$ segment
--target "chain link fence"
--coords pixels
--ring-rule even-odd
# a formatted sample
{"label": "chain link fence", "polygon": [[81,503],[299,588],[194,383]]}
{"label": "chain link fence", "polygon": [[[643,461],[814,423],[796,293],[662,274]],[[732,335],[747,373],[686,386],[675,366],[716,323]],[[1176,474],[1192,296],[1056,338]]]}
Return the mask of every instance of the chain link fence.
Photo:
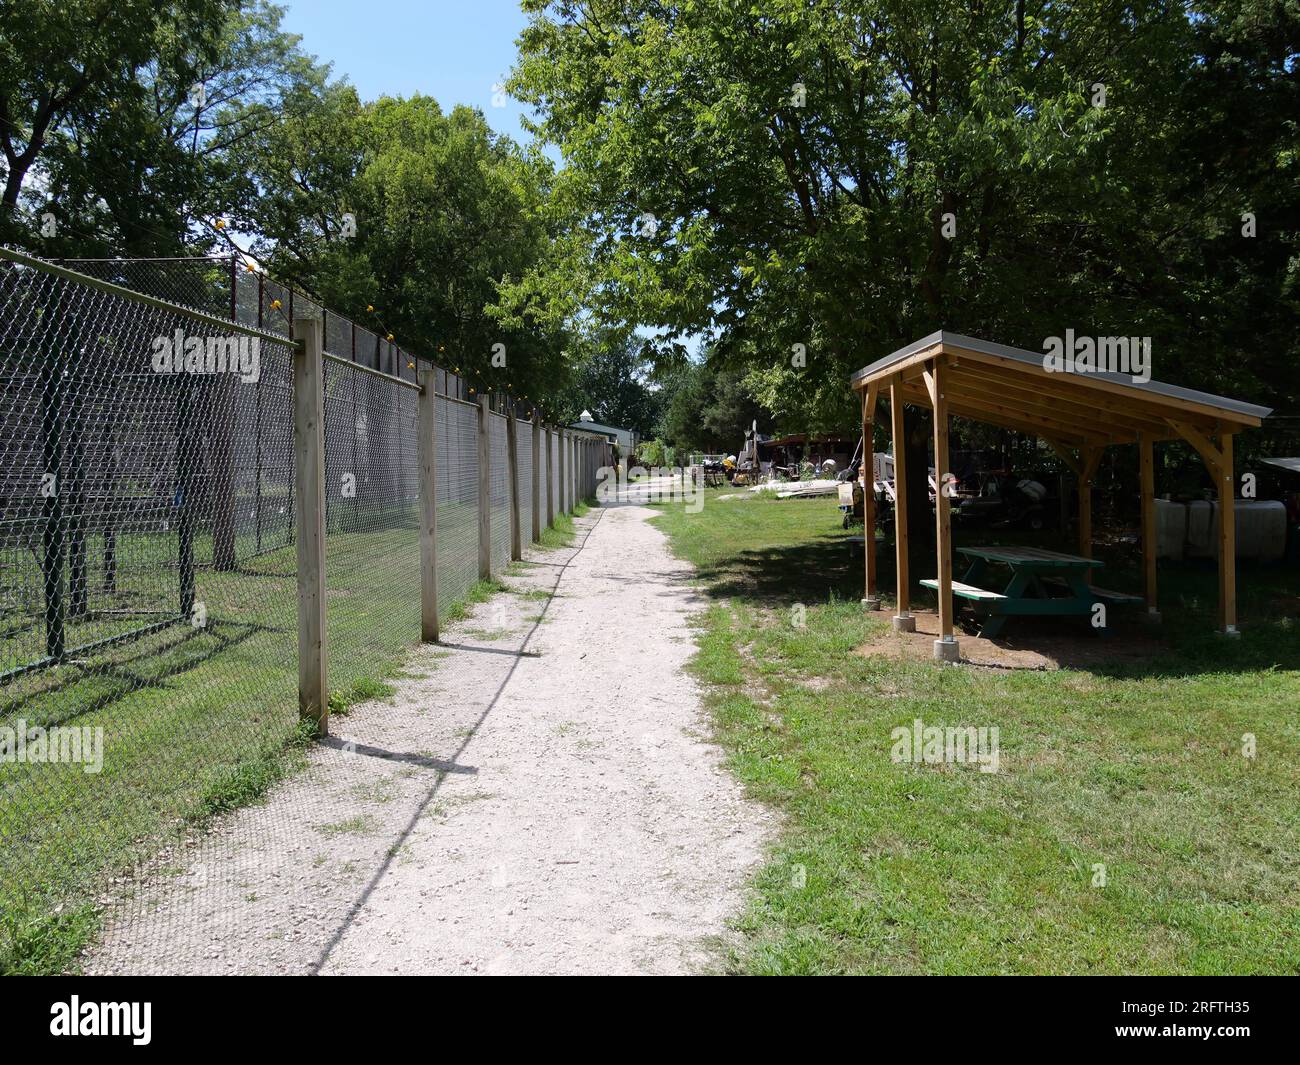
{"label": "chain link fence", "polygon": [[477,429],[478,411],[474,404],[444,397],[438,399],[436,415],[436,471],[437,575],[440,595],[444,600],[457,601],[463,598],[478,579],[479,533],[478,529],[479,483]]}
{"label": "chain link fence", "polygon": [[272,336],[232,335],[228,323],[137,300],[29,265],[0,262],[0,365],[3,376],[0,508],[0,924],[0,969],[24,918],[95,899],[110,878],[155,858],[164,842],[235,799],[249,774],[281,750],[296,726],[296,591],[291,549],[243,564],[238,517],[251,503],[236,444],[251,434],[259,409],[265,430],[259,447],[276,467],[291,467],[290,346]]}
{"label": "chain link fence", "polygon": [[504,568],[511,561],[511,500],[509,490],[509,456],[507,446],[507,434],[506,417],[490,411],[486,415],[490,462],[489,466],[491,565],[494,571]]}
{"label": "chain link fence", "polygon": [[[39,929],[107,901],[121,890],[113,881],[163,866],[169,848],[210,817],[254,799],[281,773],[286,748],[303,742],[298,673],[300,602],[296,468],[294,315],[320,321],[325,349],[320,397],[324,444],[325,611],[330,701],[338,706],[377,694],[421,634],[421,524],[417,360],[385,340],[260,275],[236,273],[222,260],[137,265],[121,260],[76,263],[86,275],[0,248],[0,724],[0,971],[18,968]],[[520,422],[512,457],[504,415],[486,414],[489,498],[480,500],[479,410],[461,399],[463,380],[434,368],[436,580],[443,613],[463,598],[480,576],[479,506],[490,507],[490,567],[497,572],[511,560],[511,510],[518,507],[522,541],[532,539],[532,422]],[[510,461],[517,463],[519,498],[510,495]],[[594,457],[605,443],[593,438],[584,444]]]}

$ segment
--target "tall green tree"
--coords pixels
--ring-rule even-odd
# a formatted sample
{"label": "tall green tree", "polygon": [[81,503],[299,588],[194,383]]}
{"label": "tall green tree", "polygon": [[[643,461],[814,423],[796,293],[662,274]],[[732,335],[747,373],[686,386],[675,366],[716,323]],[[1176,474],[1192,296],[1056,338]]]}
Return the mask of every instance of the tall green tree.
{"label": "tall green tree", "polygon": [[330,304],[462,373],[480,390],[508,390],[556,413],[559,388],[568,381],[569,335],[549,325],[560,321],[526,298],[499,309],[500,285],[524,278],[539,260],[553,233],[546,202],[552,175],[549,161],[492,132],[479,111],[460,106],[447,113],[429,97],[385,98],[363,105],[348,85],[333,85],[303,100],[300,111],[251,137],[234,153],[247,177],[235,218],[236,228],[257,234],[254,250],[268,262],[272,273],[298,279]]}
{"label": "tall green tree", "polygon": [[240,45],[259,16],[242,13],[239,0],[67,0],[6,0],[0,25],[0,164],[4,187],[0,199],[0,239],[53,254],[166,253],[182,245],[188,219],[206,185],[189,127],[192,116],[200,126],[202,109],[192,102],[203,79],[238,69],[245,79],[256,75]]}
{"label": "tall green tree", "polygon": [[[606,321],[660,327],[664,360],[680,359],[680,342],[694,332],[716,335],[715,359],[750,369],[754,388],[775,411],[813,429],[855,422],[846,376],[868,361],[940,326],[1035,348],[1065,328],[1154,336],[1157,373],[1191,385],[1223,385],[1224,369],[1249,398],[1295,398],[1297,359],[1260,356],[1241,329],[1255,304],[1270,306],[1271,336],[1290,357],[1296,350],[1295,249],[1296,5],[1268,0],[972,4],[965,0],[689,0],[669,6],[650,0],[524,0],[533,18],[523,37],[513,90],[538,110],[537,130],[564,152],[556,199],[574,208],[573,229],[548,262],[547,284]],[[1237,229],[1252,204],[1262,204],[1259,233],[1246,244]]]}
{"label": "tall green tree", "polygon": [[687,362],[670,371],[662,390],[662,416],[656,432],[666,443],[680,451],[702,451],[712,453],[738,453],[743,445],[745,434],[756,422],[760,432],[771,432],[774,424],[771,415],[756,399],[743,371],[716,367],[707,357],[703,360]]}
{"label": "tall green tree", "polygon": [[634,430],[643,437],[652,436],[659,413],[658,393],[651,387],[648,361],[643,350],[643,343],[637,338],[621,338],[614,334],[600,332],[578,350],[586,349],[576,370],[566,418],[572,421],[585,408],[598,423]]}

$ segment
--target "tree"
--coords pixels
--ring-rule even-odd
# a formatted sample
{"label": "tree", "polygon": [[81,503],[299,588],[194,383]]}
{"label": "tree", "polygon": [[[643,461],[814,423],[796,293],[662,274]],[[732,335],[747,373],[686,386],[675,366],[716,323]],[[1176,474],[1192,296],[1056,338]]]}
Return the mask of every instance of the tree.
{"label": "tree", "polygon": [[[572,233],[554,249],[544,281],[603,321],[655,327],[662,361],[677,364],[685,335],[713,334],[721,365],[746,367],[756,392],[778,417],[814,429],[855,425],[858,416],[846,382],[852,370],[939,327],[1034,348],[1063,329],[1154,337],[1157,375],[1220,391],[1229,378],[1245,398],[1292,402],[1300,392],[1296,292],[1296,12],[1293,6],[1255,0],[1214,3],[959,3],[954,0],[781,0],[660,4],[651,0],[525,0],[531,15],[511,86],[540,113],[536,129],[564,153],[556,201],[574,206]],[[1237,234],[1240,216],[1253,203],[1266,203],[1270,231],[1244,242]],[[1263,315],[1273,352],[1250,344],[1252,308]],[[909,439],[925,439],[924,426],[909,412]]]}
{"label": "tree", "polygon": [[[41,208],[58,223],[78,216],[95,233],[107,228],[101,219],[86,219],[87,189],[93,207],[114,196],[135,211],[147,207],[149,199],[132,200],[139,190],[93,168],[142,144],[152,154],[163,139],[160,134],[162,100],[151,95],[147,68],[165,65],[171,78],[188,88],[220,51],[210,28],[237,14],[238,0],[186,0],[170,3],[153,0],[70,0],[56,4],[45,0],[12,0],[4,5],[4,34],[0,38],[0,152],[3,156],[4,184],[0,199],[0,239],[37,247],[45,234],[20,207]],[[79,239],[65,230],[63,244]],[[78,174],[67,172],[76,161]]]}
{"label": "tree", "polygon": [[275,273],[297,279],[331,305],[464,375],[480,391],[507,391],[540,403],[553,416],[558,409],[557,396],[568,380],[569,335],[551,327],[545,310],[524,298],[505,308],[497,307],[500,284],[527,275],[552,235],[545,205],[552,172],[549,162],[491,131],[480,112],[460,106],[446,114],[431,97],[385,98],[363,105],[349,85],[332,85],[314,97],[307,93],[295,114],[249,138],[235,153],[248,177],[235,218],[238,229],[258,233],[254,248]]}
{"label": "tree", "polygon": [[663,412],[657,435],[679,450],[738,453],[748,432],[756,421],[761,432],[770,432],[773,423],[770,413],[755,400],[743,373],[735,370],[718,369],[708,358],[703,361],[688,363],[672,373],[664,387]]}
{"label": "tree", "polygon": [[577,370],[566,419],[573,421],[584,407],[591,413],[595,421],[615,427],[630,429],[645,437],[652,433],[658,416],[658,397],[648,384],[648,366],[640,341],[633,338],[620,338],[613,334],[599,333],[586,346],[593,349],[583,358]]}

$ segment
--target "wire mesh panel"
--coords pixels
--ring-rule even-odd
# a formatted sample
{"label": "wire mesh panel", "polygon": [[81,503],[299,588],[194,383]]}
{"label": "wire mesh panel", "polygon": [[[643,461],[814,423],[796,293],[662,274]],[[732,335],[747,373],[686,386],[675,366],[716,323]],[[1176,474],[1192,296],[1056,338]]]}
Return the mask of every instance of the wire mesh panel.
{"label": "wire mesh panel", "polygon": [[520,499],[519,506],[521,540],[525,545],[532,538],[532,512],[533,504],[532,475],[534,459],[533,452],[533,435],[531,423],[518,421],[516,427],[516,447],[518,467],[517,481]]}
{"label": "wire mesh panel", "polygon": [[80,273],[184,306],[222,316],[231,315],[231,288],[236,266],[234,256],[193,256],[166,258],[62,259],[60,263]]}
{"label": "wire mesh panel", "polygon": [[329,681],[331,694],[346,700],[391,673],[402,652],[420,638],[419,537],[419,498],[416,445],[417,392],[347,365],[327,359],[324,364],[326,545],[326,619],[329,648]]}
{"label": "wire mesh panel", "polygon": [[508,440],[506,418],[494,412],[488,412],[487,423],[490,463],[491,510],[490,515],[491,557],[492,568],[494,573],[508,565],[511,555],[511,544]]}
{"label": "wire mesh panel", "polygon": [[436,500],[437,532],[437,574],[440,609],[445,612],[451,605],[461,600],[478,578],[478,492],[477,409],[475,405],[439,396],[436,409],[437,439]]}
{"label": "wire mesh panel", "polygon": [[292,468],[289,346],[233,334],[218,324],[145,304],[31,267],[0,263],[0,479],[0,924],[11,929],[63,902],[79,906],[109,877],[158,852],[161,841],[222,807],[251,763],[282,749],[296,729],[296,580],[292,545],[254,557],[240,550],[240,514],[247,503],[249,449],[235,446],[262,425],[257,451],[276,468]]}
{"label": "wire mesh panel", "polygon": [[560,491],[559,458],[562,441],[557,433],[552,431],[548,433],[550,438],[549,455],[549,473],[548,480],[553,509],[557,515],[563,512],[563,497]]}

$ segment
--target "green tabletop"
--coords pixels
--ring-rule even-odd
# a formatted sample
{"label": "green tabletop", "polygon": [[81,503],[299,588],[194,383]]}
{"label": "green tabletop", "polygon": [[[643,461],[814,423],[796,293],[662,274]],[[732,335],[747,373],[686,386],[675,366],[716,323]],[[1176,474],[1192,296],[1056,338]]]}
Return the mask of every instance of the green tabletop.
{"label": "green tabletop", "polygon": [[1034,547],[993,545],[989,546],[965,546],[957,549],[961,554],[994,562],[1001,562],[1015,567],[1022,566],[1035,569],[1100,567],[1104,564],[1097,560]]}
{"label": "green tabletop", "polygon": [[[980,635],[992,638],[1000,632],[1009,616],[1082,616],[1091,614],[1096,599],[1085,577],[1088,572],[1104,564],[1096,560],[1035,547],[991,545],[959,547],[958,551],[969,559],[970,566],[959,582],[954,582],[954,593],[976,600],[976,606],[986,615]],[[1010,569],[1010,579],[1002,590],[993,596],[991,564],[1004,564]],[[933,586],[938,582],[922,582]]]}

